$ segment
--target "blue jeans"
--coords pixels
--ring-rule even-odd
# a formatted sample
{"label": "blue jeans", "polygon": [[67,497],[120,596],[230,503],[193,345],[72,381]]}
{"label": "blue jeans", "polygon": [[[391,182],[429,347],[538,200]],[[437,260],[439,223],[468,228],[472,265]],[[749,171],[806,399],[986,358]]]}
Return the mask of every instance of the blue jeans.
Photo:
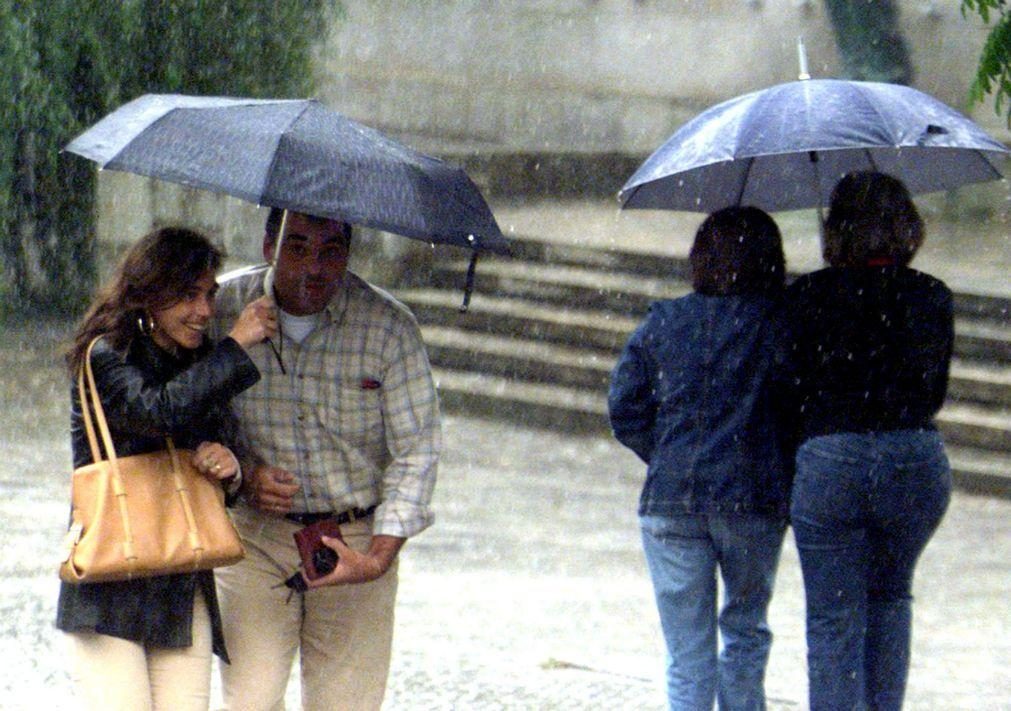
{"label": "blue jeans", "polygon": [[952,478],[940,436],[932,431],[907,430],[864,434],[846,433],[815,437],[799,447],[790,514],[802,568],[806,596],[809,691],[811,711],[870,709],[882,711],[901,708],[908,671],[911,627],[911,590],[915,563],[944,515],[950,496]]}
{"label": "blue jeans", "polygon": [[[643,515],[641,521],[644,550],[652,580],[667,650],[667,687],[670,710],[710,711],[716,699],[721,709],[758,710],[765,709],[764,676],[773,637],[765,621],[786,526],[783,519],[753,514],[690,514],[671,516]],[[724,603],[717,616],[717,567],[724,583]],[[717,659],[717,625],[723,646]]]}

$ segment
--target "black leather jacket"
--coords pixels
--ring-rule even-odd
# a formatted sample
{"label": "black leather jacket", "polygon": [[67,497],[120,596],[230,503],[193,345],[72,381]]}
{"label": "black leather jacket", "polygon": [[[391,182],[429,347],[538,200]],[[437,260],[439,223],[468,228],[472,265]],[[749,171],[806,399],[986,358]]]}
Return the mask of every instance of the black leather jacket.
{"label": "black leather jacket", "polygon": [[[193,448],[203,441],[216,441],[237,448],[237,426],[228,406],[230,399],[259,380],[259,371],[240,346],[228,337],[215,346],[208,344],[180,360],[160,348],[148,337],[137,337],[123,354],[115,351],[102,339],[93,348],[91,360],[97,386],[118,456],[124,456],[163,449],[165,435],[171,435],[178,448]],[[74,585],[61,583],[55,626],[64,631],[92,631],[143,643],[151,647],[190,647],[194,596],[198,588],[203,592],[211,617],[215,653],[227,661],[212,571],[198,573],[161,576],[130,581]],[[93,461],[83,424],[75,381],[72,391],[71,432],[74,468]]]}

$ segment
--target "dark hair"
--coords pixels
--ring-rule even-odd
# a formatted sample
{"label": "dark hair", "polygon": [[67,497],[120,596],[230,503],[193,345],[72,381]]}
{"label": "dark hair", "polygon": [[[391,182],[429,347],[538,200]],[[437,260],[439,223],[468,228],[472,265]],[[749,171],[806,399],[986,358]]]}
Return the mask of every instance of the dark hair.
{"label": "dark hair", "polygon": [[761,209],[746,206],[725,208],[709,215],[699,228],[689,255],[692,283],[696,292],[707,295],[721,295],[755,293],[774,293],[782,290],[785,282],[785,262],[780,231],[771,217]]}
{"label": "dark hair", "polygon": [[[265,242],[272,245],[276,240],[280,231],[281,224],[284,214],[284,210],[280,208],[271,208],[268,214],[265,224]],[[303,213],[298,213],[312,222],[318,223],[331,221],[336,222],[342,225],[346,241],[346,246],[350,246],[352,235],[352,224],[341,220],[333,220],[329,218],[320,217]]]}
{"label": "dark hair", "polygon": [[151,312],[169,307],[181,300],[208,271],[216,273],[226,255],[202,234],[185,228],[167,227],[150,232],[130,248],[109,282],[99,291],[75,332],[72,343],[66,355],[66,362],[73,377],[82,365],[88,345],[96,336],[105,335],[116,350],[124,349],[138,333],[138,320],[149,316]]}
{"label": "dark hair", "polygon": [[823,252],[824,260],[831,266],[864,266],[873,260],[887,260],[903,266],[911,261],[924,239],[923,223],[908,191],[900,180],[883,173],[868,171],[850,173],[843,177],[833,190],[828,217],[825,222]]}

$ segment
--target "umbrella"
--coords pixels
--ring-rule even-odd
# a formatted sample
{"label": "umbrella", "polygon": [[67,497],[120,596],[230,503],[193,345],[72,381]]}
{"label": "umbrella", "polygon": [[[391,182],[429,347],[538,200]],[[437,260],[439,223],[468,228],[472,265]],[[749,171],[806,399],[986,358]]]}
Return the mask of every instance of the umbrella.
{"label": "umbrella", "polygon": [[618,194],[623,207],[710,212],[733,205],[750,205],[771,211],[827,206],[833,187],[844,174],[858,170],[876,170],[897,177],[914,194],[945,190],[971,183],[1000,179],[999,163],[1009,154],[1007,147],[987,135],[978,125],[933,97],[906,86],[883,83],[824,79],[789,82],[734,98],[706,110],[677,131],[638,168]]}
{"label": "umbrella", "polygon": [[462,169],[411,149],[312,100],[265,100],[149,94],[130,102],[112,112],[67,145],[66,150],[97,162],[102,168],[129,172],[234,196],[250,202],[345,221],[432,242],[452,244],[478,250],[506,251],[509,247],[480,191]]}

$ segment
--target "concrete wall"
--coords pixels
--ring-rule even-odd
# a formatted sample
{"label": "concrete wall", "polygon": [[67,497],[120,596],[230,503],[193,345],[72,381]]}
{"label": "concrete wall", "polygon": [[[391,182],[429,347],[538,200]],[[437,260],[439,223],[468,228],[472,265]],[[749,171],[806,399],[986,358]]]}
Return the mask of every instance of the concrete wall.
{"label": "concrete wall", "polygon": [[[415,145],[446,152],[489,151],[591,151],[648,152],[697,111],[738,94],[797,78],[797,37],[804,36],[812,77],[839,76],[839,60],[823,1],[803,0],[515,0],[506,3],[480,0],[342,0],[347,15],[334,25],[331,40],[320,52],[320,99],[349,115],[412,139]],[[917,87],[952,105],[962,106],[986,34],[981,22],[962,19],[958,0],[900,1],[900,20],[912,54]],[[973,112],[993,126],[1004,127],[989,108]]]}

